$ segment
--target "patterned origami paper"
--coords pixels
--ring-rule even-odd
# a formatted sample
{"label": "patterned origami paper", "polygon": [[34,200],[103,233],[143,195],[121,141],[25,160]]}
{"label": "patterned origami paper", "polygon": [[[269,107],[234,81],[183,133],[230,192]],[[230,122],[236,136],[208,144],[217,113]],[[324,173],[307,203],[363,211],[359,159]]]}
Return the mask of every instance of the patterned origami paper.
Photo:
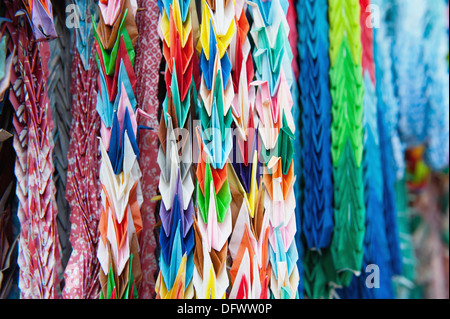
{"label": "patterned origami paper", "polygon": [[360,5],[358,1],[329,1],[329,15],[330,27],[329,31],[330,47],[330,79],[332,103],[331,150],[333,167],[334,187],[334,215],[335,225],[333,237],[331,243],[331,252],[335,268],[338,273],[337,284],[345,286],[349,285],[353,274],[359,275],[361,269],[363,254],[364,225],[365,217],[363,173],[362,157],[363,151],[363,136],[364,132],[363,121],[363,107],[364,88],[362,68],[362,53],[360,21]]}
{"label": "patterned origami paper", "polygon": [[[19,249],[18,264],[20,268],[19,286],[21,298],[58,298],[59,284],[59,276],[62,271],[56,220],[57,209],[55,199],[55,186],[52,178],[53,172],[52,152],[54,147],[52,134],[53,124],[48,98],[47,86],[44,82],[45,73],[42,66],[46,64],[47,60],[39,54],[39,44],[33,41],[34,37],[31,32],[31,27],[23,15],[15,15],[17,11],[22,10],[22,4],[18,1],[6,3],[7,9],[7,17],[14,22],[6,24],[11,40],[8,45],[10,52],[14,52],[14,47],[21,47],[27,49],[17,51],[17,57],[11,77],[12,90],[10,96],[10,100],[16,112],[13,122],[15,130],[14,146],[17,156],[15,170],[17,181],[16,193],[19,200],[18,215],[21,227],[19,241]],[[20,23],[22,28],[14,27]]]}
{"label": "patterned origami paper", "polygon": [[95,1],[77,1],[78,15],[80,27],[75,30],[72,66],[72,74],[76,74],[71,83],[72,101],[71,113],[72,117],[72,124],[70,134],[70,142],[67,156],[68,160],[66,194],[66,198],[70,206],[70,219],[71,227],[70,240],[72,251],[64,273],[65,285],[63,292],[63,299],[90,299],[99,298],[100,284],[98,278],[100,267],[96,254],[99,240],[98,224],[100,219],[101,206],[101,186],[99,182],[100,161],[99,140],[96,138],[100,132],[100,118],[96,111],[98,69],[95,64],[94,33],[92,26],[91,16],[96,10]]}
{"label": "patterned origami paper", "polygon": [[[145,112],[137,114],[147,116],[137,116],[138,127],[145,127],[158,128],[158,83],[160,79],[160,65],[162,54],[160,47],[160,39],[158,35],[159,21],[159,10],[156,0],[141,0],[138,7],[147,9],[136,12],[136,22],[139,32],[139,42],[136,53],[135,66],[136,76],[139,80],[136,84],[136,98],[139,109]],[[154,161],[158,153],[158,137],[150,129],[139,130],[139,136],[138,140],[140,153],[139,164],[142,172],[141,185],[143,192],[143,203],[141,209],[141,215],[143,222],[143,227],[139,240],[141,269],[143,274],[141,282],[138,288],[139,297],[145,299],[153,298],[155,294],[155,284],[158,268],[156,257],[158,247],[157,243],[156,224],[156,207],[158,203],[151,199],[156,196],[159,180],[159,165]]]}

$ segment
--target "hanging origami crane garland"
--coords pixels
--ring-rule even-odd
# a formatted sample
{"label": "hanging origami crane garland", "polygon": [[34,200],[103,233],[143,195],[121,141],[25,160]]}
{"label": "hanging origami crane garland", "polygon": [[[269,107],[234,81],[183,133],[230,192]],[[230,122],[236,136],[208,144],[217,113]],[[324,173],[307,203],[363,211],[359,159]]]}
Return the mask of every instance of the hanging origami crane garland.
{"label": "hanging origami crane garland", "polygon": [[[393,11],[404,10],[402,14],[397,13],[393,15],[382,9],[381,27],[375,30],[375,36],[384,38],[379,40],[381,56],[376,65],[380,65],[385,76],[383,94],[392,90],[399,96],[389,95],[384,99],[389,107],[397,98],[399,103],[387,108],[385,116],[388,132],[395,135],[398,131],[397,126],[401,126],[400,134],[405,131],[405,117],[415,118],[409,125],[413,128],[419,126],[420,118],[416,118],[414,112],[425,112],[427,116],[425,127],[427,139],[425,154],[425,158],[428,164],[436,169],[448,165],[448,69],[442,68],[446,60],[445,53],[448,49],[448,32],[446,36],[445,16],[441,13],[445,12],[445,1],[430,1],[422,2],[415,8],[421,12],[410,13],[408,8],[403,7],[408,3],[399,0],[394,2]],[[401,276],[396,282],[397,298],[410,298],[415,287],[416,271],[415,249],[410,229],[410,220],[411,210],[408,204],[407,178],[404,177],[405,163],[402,161],[402,170],[396,174],[397,180],[395,184],[395,197],[398,220],[398,230],[401,252],[396,251],[392,258],[396,262],[393,266]],[[426,101],[412,101],[426,104],[424,111],[414,106],[409,115],[409,110],[404,108],[410,93],[416,95],[419,90],[399,92],[407,88],[408,83],[398,83],[399,80],[406,81],[427,81],[425,92]],[[403,54],[411,54],[403,60],[396,60],[395,66],[385,65],[380,62],[389,63],[398,55],[397,51],[393,51],[393,58],[388,54],[397,43],[409,46]],[[404,156],[404,150],[399,148],[398,144],[411,142],[407,135],[401,134],[402,140],[391,138],[393,145],[396,162],[398,153]],[[410,34],[405,33],[405,25],[412,22],[408,19],[413,19],[418,32]],[[398,112],[399,104],[401,109],[400,123],[392,120],[399,118],[391,115],[391,108]],[[419,75],[423,63],[427,69],[425,78]],[[422,45],[423,40],[425,45],[420,53],[415,51]],[[417,18],[416,14],[424,14],[423,21]],[[389,44],[388,48],[382,47],[381,43]],[[414,41],[414,48],[409,41]],[[391,69],[397,72],[391,74]],[[440,106],[436,108],[437,100]],[[398,46],[396,50],[404,48]],[[436,69],[437,63],[441,66]],[[422,166],[423,162],[416,166]],[[380,7],[384,8],[381,2]]]}
{"label": "hanging origami crane garland", "polygon": [[400,179],[403,174],[404,166],[402,143],[398,134],[398,102],[394,91],[392,61],[391,55],[392,45],[392,36],[389,31],[387,18],[388,16],[388,7],[385,0],[373,0],[370,2],[380,8],[380,16],[378,28],[373,28],[374,36],[374,55],[375,63],[376,87],[379,139],[381,154],[381,162],[386,164],[382,165],[383,183],[383,203],[385,230],[389,244],[389,256],[388,261],[394,275],[400,275],[402,271],[400,247],[400,238],[397,226],[397,218],[401,219],[397,212],[395,184],[397,179]]}
{"label": "hanging origami crane garland", "polygon": [[437,171],[448,167],[449,163],[449,72],[442,66],[447,57],[449,46],[449,42],[446,27],[445,15],[441,14],[446,10],[446,0],[432,1],[426,0],[427,8],[425,17],[424,52],[423,62],[426,64],[426,72],[425,76],[426,86],[425,96],[427,100],[427,108],[426,112],[427,120],[426,125],[427,129],[425,157],[425,161],[433,170]]}
{"label": "hanging origami crane garland", "polygon": [[100,143],[101,157],[100,176],[102,204],[102,209],[99,225],[100,238],[97,255],[101,266],[99,279],[101,286],[100,298],[111,299],[138,299],[137,286],[142,276],[140,266],[139,250],[137,237],[142,229],[140,209],[143,200],[140,182],[141,173],[138,163],[139,150],[137,142],[137,124],[136,119],[137,105],[134,93],[137,79],[133,68],[135,56],[134,50],[138,35],[135,19],[137,10],[135,0],[99,2],[100,13],[98,26],[94,21],[96,60],[99,71],[99,91],[96,108],[101,118],[101,139]]}
{"label": "hanging origami crane garland", "polygon": [[381,10],[380,24],[378,28],[373,28],[374,40],[374,54],[376,87],[378,123],[378,127],[381,156],[381,163],[388,165],[382,165],[383,191],[382,197],[383,199],[384,223],[388,244],[388,256],[387,258],[388,266],[391,270],[391,276],[402,274],[402,265],[400,248],[401,246],[397,220],[398,218],[395,187],[396,181],[401,174],[398,174],[403,162],[400,138],[397,129],[398,122],[397,118],[398,110],[398,104],[394,94],[394,90],[392,74],[392,62],[390,52],[392,43],[387,33],[386,20],[388,12],[387,6],[383,0],[371,0],[371,4],[377,5]]}
{"label": "hanging origami crane garland", "polygon": [[332,157],[334,181],[334,217],[335,223],[334,232],[331,244],[331,251],[335,269],[338,273],[337,284],[349,286],[353,273],[358,275],[361,269],[363,254],[364,225],[365,217],[363,171],[362,159],[363,151],[363,109],[364,85],[362,73],[362,54],[360,22],[360,6],[358,0],[343,1],[331,0],[329,4],[329,15],[330,27],[329,31],[330,47],[330,78],[332,102]]}
{"label": "hanging origami crane garland", "polygon": [[269,215],[264,213],[264,194],[260,177],[258,155],[257,118],[255,118],[255,86],[250,85],[254,77],[253,62],[249,37],[250,26],[247,19],[248,5],[243,1],[235,1],[235,13],[236,31],[230,44],[230,59],[232,63],[231,78],[232,76],[235,95],[232,103],[233,129],[233,148],[228,166],[228,178],[232,199],[231,205],[232,221],[232,231],[229,243],[229,250],[232,261],[230,271],[231,287],[229,295],[229,299],[266,299],[270,296],[268,288],[271,272],[268,255],[269,225]]}
{"label": "hanging origami crane garland", "polygon": [[[374,31],[374,44],[376,72],[376,86],[379,109],[378,115],[383,119],[380,123],[385,123],[380,126],[380,142],[382,146],[382,156],[386,156],[387,161],[381,161],[384,163],[391,163],[394,159],[394,165],[383,165],[383,168],[387,167],[395,174],[388,179],[401,179],[405,170],[404,155],[404,147],[399,135],[398,124],[399,105],[398,100],[395,94],[394,75],[394,70],[392,54],[393,46],[393,32],[389,18],[389,6],[386,0],[372,0],[372,4],[376,6],[380,10],[379,25]],[[391,146],[384,146],[383,143],[389,143]],[[394,196],[394,192],[390,192],[390,196]]]}
{"label": "hanging origami crane garland", "polygon": [[[158,235],[159,229],[156,227],[159,203],[153,199],[158,192],[160,170],[156,160],[158,152],[158,136],[150,129],[139,129],[139,165],[142,172],[141,185],[143,193],[143,203],[141,207],[141,212],[143,223],[143,228],[139,240],[141,269],[143,274],[138,291],[140,299],[151,299],[155,297],[155,285],[159,269],[157,261],[159,254]],[[136,22],[139,32],[139,44],[136,53],[135,72],[139,80],[136,85],[136,99],[142,116],[137,117],[138,127],[151,128],[159,128],[159,118],[158,114],[159,104],[159,88],[165,85],[163,81],[159,82],[162,75],[160,71],[162,52],[160,48],[161,43],[158,31],[160,27],[158,2],[154,0],[140,0]]]}
{"label": "hanging origami crane garland", "polygon": [[195,49],[195,36],[193,26],[197,18],[194,10],[195,2],[174,0],[175,1],[159,1],[160,15],[160,29],[163,46],[163,54],[166,62],[165,79],[167,94],[163,104],[159,130],[158,135],[160,143],[157,162],[161,170],[159,185],[161,199],[159,215],[162,223],[159,240],[161,247],[159,263],[160,270],[155,287],[158,299],[175,299],[192,298],[194,294],[192,278],[194,267],[194,230],[193,225],[194,208],[193,199],[194,185],[191,171],[192,161],[192,122],[194,101],[197,101],[197,90],[194,78],[198,73],[198,64]]}
{"label": "hanging origami crane garland", "polygon": [[318,250],[329,247],[333,228],[333,216],[332,203],[333,199],[331,165],[331,135],[330,131],[331,121],[331,98],[329,90],[328,24],[327,17],[327,1],[323,0],[316,1],[308,0],[301,0],[299,6],[299,24],[304,26],[300,32],[300,76],[299,81],[301,90],[302,120],[302,146],[303,174],[305,182],[304,191],[302,230],[307,242],[307,248]]}
{"label": "hanging origami crane garland", "polygon": [[54,147],[52,133],[53,125],[42,65],[48,62],[40,58],[39,46],[33,35],[24,10],[20,1],[7,1],[6,6],[6,15],[13,23],[6,23],[11,39],[8,45],[9,51],[17,56],[14,63],[10,78],[11,85],[10,100],[16,112],[13,122],[15,127],[14,146],[17,155],[15,169],[17,180],[16,194],[19,200],[18,214],[21,228],[20,233],[18,262],[20,269],[19,287],[21,291],[21,298],[57,298],[59,289],[59,276],[62,271],[61,266],[59,241],[57,235],[55,189],[52,177],[53,171],[52,151]]}
{"label": "hanging origami crane garland", "polygon": [[[412,180],[402,175],[397,174],[396,192],[398,215],[398,230],[400,238],[403,264],[402,277],[396,282],[398,297],[403,298],[411,298],[415,286],[417,262],[415,256],[415,250],[420,253],[420,247],[417,251],[412,244],[409,218],[411,213],[408,203],[409,199],[407,186],[412,189],[423,188],[423,178],[430,172],[425,163],[435,170],[448,165],[448,69],[443,68],[448,50],[448,34],[445,29],[445,1],[438,1],[408,2],[396,0],[392,9],[395,14],[384,15],[387,26],[388,36],[393,36],[394,77],[393,82],[399,103],[400,119],[398,124],[401,140],[406,148],[414,147],[406,153],[407,162],[412,154],[415,173],[409,172],[409,162],[405,171],[409,173],[405,176],[413,176]],[[406,32],[406,26],[413,21],[415,26],[414,32],[410,33]],[[404,59],[400,58],[401,54],[405,54]],[[418,155],[424,152],[425,156]],[[426,118],[421,117],[426,114]]]}
{"label": "hanging origami crane garland", "polygon": [[54,178],[56,190],[56,199],[58,210],[58,231],[62,252],[62,261],[63,267],[65,267],[71,254],[71,248],[69,239],[70,235],[69,206],[65,197],[67,176],[68,161],[67,158],[72,120],[70,108],[72,101],[71,90],[70,65],[67,61],[71,61],[70,50],[70,44],[71,40],[69,31],[65,26],[65,5],[60,5],[53,8],[55,15],[54,24],[59,36],[53,41],[49,41],[50,56],[48,66],[49,71],[48,82],[49,101],[51,108],[54,125],[53,134],[55,146],[53,154],[53,160],[55,168]]}
{"label": "hanging origami crane garland", "polygon": [[13,298],[18,298],[18,296],[13,288],[17,285],[16,278],[18,272],[17,257],[17,250],[19,238],[19,231],[17,226],[19,222],[13,211],[15,195],[16,181],[14,173],[14,165],[16,160],[16,156],[13,146],[13,136],[14,128],[13,124],[14,110],[9,100],[10,84],[10,79],[12,68],[13,54],[8,52],[9,35],[6,31],[6,26],[5,22],[12,22],[4,18],[0,18],[0,182],[0,278],[0,299]]}
{"label": "hanging origami crane garland", "polygon": [[256,129],[254,115],[254,105],[255,87],[250,85],[254,77],[253,61],[251,53],[251,46],[248,38],[248,34],[250,27],[246,16],[247,6],[243,0],[235,2],[235,17],[236,31],[232,38],[230,45],[229,55],[231,62],[231,76],[234,93],[234,97],[232,101],[231,113],[236,129],[237,134],[233,134],[233,149],[231,161],[232,166],[246,194],[252,194],[253,199],[252,206],[256,198],[255,193],[258,187],[260,174],[256,174],[256,181],[252,179],[253,163],[257,160],[254,156],[257,151],[257,142]]}
{"label": "hanging origami crane garland", "polygon": [[325,275],[324,265],[329,249],[334,224],[333,217],[333,194],[331,148],[331,97],[329,87],[329,42],[328,1],[324,0],[315,1],[307,0],[297,2],[299,37],[300,75],[299,80],[301,94],[302,118],[302,172],[304,183],[302,202],[302,230],[305,241],[305,254],[303,261],[305,269],[303,281],[306,295],[310,298],[325,298],[329,297],[328,280]]}
{"label": "hanging origami crane garland", "polygon": [[[426,144],[426,162],[432,168],[437,170],[447,167],[449,159],[449,141],[448,100],[449,95],[448,84],[448,71],[440,65],[446,60],[448,45],[448,38],[446,34],[445,18],[442,14],[445,10],[445,1],[438,1],[434,4],[428,1],[412,1],[396,0],[394,4],[395,14],[392,22],[395,28],[395,43],[393,51],[393,57],[396,62],[394,68],[396,77],[395,82],[395,87],[399,102],[399,130],[401,139],[407,149],[423,144]],[[414,32],[409,32],[411,23],[415,25]]]}
{"label": "hanging origami crane garland", "polygon": [[[288,0],[222,1],[204,0],[198,13],[195,1],[159,0],[160,26],[166,64],[166,93],[158,136],[160,143],[158,163],[162,171],[160,214],[162,222],[160,272],[156,286],[158,298],[242,298],[297,297],[301,259],[300,231],[306,249],[304,258],[306,295],[310,298],[330,297],[336,286],[350,286],[336,291],[340,297],[393,298],[392,275],[403,274],[397,286],[399,296],[408,296],[414,280],[413,245],[409,237],[406,186],[403,178],[403,148],[425,143],[424,147],[414,148],[409,154],[421,156],[418,167],[425,167],[422,156],[435,169],[448,165],[448,75],[440,64],[445,58],[444,1],[414,2],[412,13],[409,1],[395,0],[392,9],[410,13],[388,15],[385,0],[330,1],[330,29],[325,18],[328,11],[326,0],[298,1],[301,73],[299,79],[303,115],[301,132],[292,125],[300,122],[296,108],[297,88],[291,83],[298,75],[286,38],[292,36]],[[137,235],[142,227],[139,210],[143,199],[140,187],[136,86],[138,82],[133,69],[137,32],[135,24],[136,1],[102,0],[93,55],[94,29],[89,21],[96,3],[76,0],[81,28],[76,28],[73,67],[73,124],[68,157],[67,198],[71,206],[71,243],[74,248],[65,275],[64,298],[97,298],[99,293],[98,272],[102,283],[101,298],[134,298],[140,275]],[[19,246],[20,284],[23,298],[58,298],[59,253],[56,216],[52,133],[58,124],[53,124],[49,108],[55,102],[49,98],[56,79],[53,75],[46,89],[46,43],[37,42],[55,37],[50,1],[4,2],[9,20],[0,18],[0,162],[15,165],[15,170],[0,165],[2,181],[16,174],[21,228],[20,243],[0,235],[1,276],[14,257],[14,246]],[[365,276],[352,276],[348,269],[357,274],[374,262],[381,268],[381,289],[367,289]],[[10,183],[0,190],[0,230],[7,223],[8,209],[3,213],[5,200],[15,187]],[[368,28],[369,4],[377,4],[382,11],[380,28]],[[334,170],[335,228],[325,222],[325,210],[331,212],[331,162]],[[191,174],[193,139],[201,149],[196,174],[198,181],[195,194]],[[304,197],[299,194],[300,183],[293,187],[300,156],[303,160]],[[11,277],[1,277],[0,298],[11,288]],[[292,140],[301,136],[303,146],[297,154],[293,154]],[[411,18],[418,22],[417,33],[405,32]],[[420,173],[408,186],[424,188]],[[200,115],[200,127],[192,126],[195,111]],[[8,146],[18,153],[17,159],[4,152]],[[16,135],[13,140],[8,132],[14,126]],[[189,133],[180,137],[178,129],[185,129]],[[58,56],[54,41],[52,56]],[[202,12],[200,27],[196,17]],[[93,258],[99,242],[98,258]],[[260,180],[260,161],[264,172]],[[397,64],[392,65],[392,50]],[[59,60],[51,58],[50,67]],[[330,77],[331,95],[327,91]]]}
{"label": "hanging origami crane garland", "polygon": [[247,2],[251,7],[253,23],[250,33],[256,46],[253,53],[256,69],[256,77],[258,81],[252,83],[257,89],[255,100],[255,107],[260,122],[258,130],[261,143],[260,151],[261,155],[260,159],[264,165],[263,183],[265,188],[264,201],[265,214],[269,215],[270,224],[269,243],[269,252],[271,268],[271,275],[270,286],[271,296],[275,298],[296,298],[299,279],[299,275],[297,265],[298,253],[294,237],[296,232],[295,197],[293,186],[295,182],[294,166],[293,162],[295,125],[292,116],[292,107],[293,103],[290,88],[293,81],[293,75],[291,66],[292,54],[288,39],[289,27],[286,18],[289,2],[282,0],[278,0],[263,2],[259,0]]}
{"label": "hanging origami crane garland", "polygon": [[[423,58],[424,43],[423,39],[425,31],[424,17],[426,10],[426,1],[414,1],[397,0],[392,3],[396,13],[392,21],[393,26],[395,30],[392,57],[396,62],[393,66],[395,77],[394,81],[396,94],[399,102],[399,121],[398,128],[400,136],[405,148],[408,148],[416,146],[425,140],[427,129],[425,122],[426,103],[425,94],[425,63],[422,63]],[[414,32],[409,32],[411,23],[414,23]]]}
{"label": "hanging origami crane garland", "polygon": [[100,266],[96,254],[98,243],[98,223],[100,218],[101,204],[99,176],[100,166],[100,158],[98,135],[100,131],[100,118],[96,111],[98,70],[95,64],[94,52],[94,32],[90,15],[96,12],[96,1],[74,1],[77,10],[77,21],[80,26],[74,29],[74,40],[72,52],[72,74],[71,89],[73,98],[71,111],[72,119],[69,148],[67,156],[68,166],[66,192],[66,198],[70,206],[70,219],[71,227],[70,240],[72,251],[64,273],[65,285],[63,292],[63,299],[85,299],[98,298],[100,288],[98,277]]}
{"label": "hanging origami crane garland", "polygon": [[231,107],[234,96],[234,87],[231,75],[230,46],[236,31],[235,12],[234,1],[208,1],[202,0],[201,11],[200,37],[197,48],[200,53],[200,69],[202,74],[200,88],[199,112],[201,127],[196,127],[196,134],[200,151],[196,173],[197,177],[196,193],[197,215],[194,220],[195,238],[195,266],[193,280],[196,298],[203,299],[218,299],[226,297],[226,291],[229,285],[226,263],[228,247],[228,239],[232,231],[231,194],[230,187],[227,175],[227,160],[230,154],[233,144],[231,125],[233,118]]}
{"label": "hanging origami crane garland", "polygon": [[[293,103],[292,112],[293,120],[297,127],[302,127],[298,124],[301,123],[301,115],[300,86],[298,80],[300,76],[299,40],[298,26],[299,20],[298,14],[301,3],[295,0],[289,0],[289,5],[287,13],[287,20],[290,28],[289,37],[289,41],[292,52],[292,67],[294,78],[291,89]],[[297,266],[299,274],[298,295],[300,299],[304,299],[304,269],[303,265],[304,249],[302,242],[302,205],[298,204],[295,208],[296,220],[296,228],[295,241],[299,257],[297,261]],[[302,152],[300,151],[294,153],[294,174],[297,176],[302,176]],[[297,181],[294,185],[295,203],[301,203],[302,197],[302,183]],[[296,129],[294,133],[294,144],[301,146],[301,129]]]}
{"label": "hanging origami crane garland", "polygon": [[378,120],[378,106],[375,88],[375,68],[373,44],[373,27],[368,23],[370,11],[365,10],[370,4],[370,0],[360,0],[361,14],[360,18],[362,50],[363,50],[362,60],[365,92],[364,97],[364,125],[365,129],[363,163],[363,173],[366,214],[365,219],[364,252],[361,273],[365,273],[369,265],[376,265],[381,269],[378,289],[373,289],[367,285],[365,276],[354,277],[349,286],[339,292],[342,297],[372,299],[377,298],[386,299],[394,297],[393,286],[391,279],[392,270],[389,264],[389,251],[388,246],[393,245],[397,242],[388,242],[384,217],[384,213],[383,188],[384,182],[382,170],[380,139]]}
{"label": "hanging origami crane garland", "polygon": [[[13,132],[13,127],[12,122],[14,111],[6,97],[2,103],[0,111],[0,179],[2,182],[0,186],[0,282],[0,299],[14,298],[18,298],[13,288],[17,283],[15,279],[18,273],[17,256],[17,250],[19,238],[18,229],[16,229],[17,218],[13,212],[14,190],[16,186],[16,182],[14,174],[15,154],[13,147],[13,138],[9,132]],[[6,132],[8,137],[5,139]]]}

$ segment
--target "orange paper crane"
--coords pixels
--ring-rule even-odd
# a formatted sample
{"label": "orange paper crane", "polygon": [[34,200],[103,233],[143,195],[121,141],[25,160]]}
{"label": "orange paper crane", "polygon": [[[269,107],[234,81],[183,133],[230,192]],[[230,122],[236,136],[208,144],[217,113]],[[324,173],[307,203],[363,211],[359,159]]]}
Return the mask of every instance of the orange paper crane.
{"label": "orange paper crane", "polygon": [[232,211],[234,223],[232,234],[230,238],[229,248],[231,257],[233,262],[230,271],[232,287],[230,294],[230,298],[235,299],[264,299],[268,298],[268,286],[270,278],[271,269],[268,256],[269,222],[269,216],[264,213],[264,193],[260,184],[257,201],[253,213],[253,217],[250,217],[249,206],[241,193],[232,186],[233,202]]}

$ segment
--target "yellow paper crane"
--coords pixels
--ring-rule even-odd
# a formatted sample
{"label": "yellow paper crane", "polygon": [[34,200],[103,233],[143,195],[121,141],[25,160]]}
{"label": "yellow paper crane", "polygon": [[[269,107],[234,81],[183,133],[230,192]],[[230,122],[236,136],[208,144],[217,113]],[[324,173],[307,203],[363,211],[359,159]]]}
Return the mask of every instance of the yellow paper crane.
{"label": "yellow paper crane", "polygon": [[213,11],[205,0],[202,0],[202,21],[200,29],[200,38],[197,44],[197,50],[200,54],[202,48],[208,60],[209,58],[209,45],[211,30],[212,28],[217,41],[218,50],[220,58],[224,56],[226,51],[235,35],[236,28],[235,21],[234,5],[235,1],[229,2],[225,8],[223,4],[223,0],[216,0],[216,12]]}

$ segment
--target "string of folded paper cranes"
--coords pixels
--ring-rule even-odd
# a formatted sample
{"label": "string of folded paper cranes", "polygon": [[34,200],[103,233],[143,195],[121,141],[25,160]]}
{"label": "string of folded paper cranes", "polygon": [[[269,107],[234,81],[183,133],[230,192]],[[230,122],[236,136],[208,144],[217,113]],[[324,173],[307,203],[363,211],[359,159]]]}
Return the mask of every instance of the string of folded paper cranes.
{"label": "string of folded paper cranes", "polygon": [[94,1],[78,1],[73,2],[77,9],[77,22],[80,27],[73,29],[72,62],[71,74],[72,108],[71,107],[72,123],[70,133],[70,142],[67,157],[68,159],[66,197],[70,207],[70,221],[71,225],[70,240],[72,251],[64,273],[65,285],[62,294],[63,298],[96,298],[99,294],[99,288],[98,275],[100,267],[96,254],[98,243],[98,225],[100,217],[101,202],[99,177],[100,165],[99,141],[97,137],[100,132],[100,118],[97,113],[96,108],[98,89],[98,78],[99,72],[95,62],[94,32],[91,17],[96,11],[96,5]]}
{"label": "string of folded paper cranes", "polygon": [[[3,30],[9,37],[7,48],[9,52],[6,71],[11,85],[9,99],[15,111],[13,122],[15,134],[13,144],[16,155],[16,161],[14,171],[17,180],[15,193],[18,198],[18,206],[17,215],[20,222],[17,263],[20,268],[19,284],[20,298],[56,298],[58,294],[59,276],[62,270],[56,220],[57,208],[55,198],[55,187],[53,179],[53,122],[49,102],[46,80],[48,75],[45,67],[49,57],[42,56],[40,50],[41,44],[35,40],[56,36],[53,24],[52,8],[50,2],[37,4],[33,11],[28,1],[23,7],[20,1],[6,1],[6,19]],[[40,29],[36,23],[39,18],[43,22]]]}
{"label": "string of folded paper cranes", "polygon": [[133,68],[135,60],[135,48],[138,35],[136,20],[137,5],[135,1],[124,0],[121,6],[112,6],[100,1],[99,6],[100,12],[98,25],[93,21],[97,64],[99,71],[99,86],[96,109],[101,119],[100,140],[101,159],[100,176],[102,203],[102,210],[98,226],[100,234],[97,256],[101,266],[99,277],[101,288],[100,298],[111,299],[122,299],[137,298],[137,285],[141,278],[139,247],[137,237],[142,229],[142,220],[140,210],[143,200],[140,179],[142,175],[138,164],[139,150],[137,141],[138,131],[136,117],[138,109],[135,94],[137,79]]}
{"label": "string of folded paper cranes", "polygon": [[[166,66],[164,79],[167,93],[163,103],[158,136],[160,143],[157,160],[161,173],[158,187],[161,197],[159,216],[161,220],[161,227],[159,241],[161,248],[159,259],[159,273],[155,288],[158,298],[192,298],[193,294],[192,284],[193,274],[194,244],[194,232],[193,223],[194,207],[193,203],[194,181],[191,168],[192,164],[192,112],[194,108],[193,102],[196,98],[197,90],[194,79],[194,69],[198,69],[195,57],[193,22],[194,14],[189,9],[189,1],[182,4],[176,2],[169,6],[167,2],[158,2],[161,16],[160,29],[162,37],[164,58],[166,62]],[[187,133],[182,136],[178,135],[181,128]],[[182,147],[177,146],[177,142],[182,142]]]}
{"label": "string of folded paper cranes", "polygon": [[[448,166],[448,69],[441,66],[448,54],[448,35],[443,15],[445,1],[415,1],[415,10],[404,0],[394,0],[392,16],[384,0],[239,0],[158,0],[153,9],[160,20],[152,21],[160,39],[163,63],[158,126],[150,129],[159,142],[152,159],[159,167],[155,214],[160,223],[157,241],[160,250],[151,257],[159,270],[154,279],[155,296],[160,299],[205,298],[255,299],[274,298],[394,298],[398,287],[413,279],[409,265],[412,251],[407,228],[404,180],[404,150],[425,143],[424,158],[434,171]],[[151,282],[141,265],[142,252],[139,237],[146,226],[142,209],[146,193],[140,159],[142,118],[151,119],[137,99],[140,79],[136,70],[136,58],[142,36],[138,31],[138,12],[148,10],[142,0],[74,0],[77,27],[72,31],[71,100],[68,92],[68,67],[63,64],[68,55],[68,32],[55,17],[50,0],[7,0],[4,5],[5,18],[0,19],[0,139],[0,163],[14,164],[14,176],[2,174],[9,186],[0,188],[0,214],[11,216],[13,192],[17,195],[19,227],[15,240],[11,242],[2,230],[1,269],[8,269],[17,245],[20,298],[89,298],[124,299],[140,297],[138,287],[144,276],[146,286]],[[382,289],[371,289],[365,284],[367,267],[374,264],[383,269],[380,279]],[[0,281],[0,296],[5,296],[14,279],[11,271],[5,284]],[[420,22],[416,33],[405,32],[412,18]],[[13,148],[17,157],[5,157],[1,149]],[[380,9],[374,19],[372,5]]]}

